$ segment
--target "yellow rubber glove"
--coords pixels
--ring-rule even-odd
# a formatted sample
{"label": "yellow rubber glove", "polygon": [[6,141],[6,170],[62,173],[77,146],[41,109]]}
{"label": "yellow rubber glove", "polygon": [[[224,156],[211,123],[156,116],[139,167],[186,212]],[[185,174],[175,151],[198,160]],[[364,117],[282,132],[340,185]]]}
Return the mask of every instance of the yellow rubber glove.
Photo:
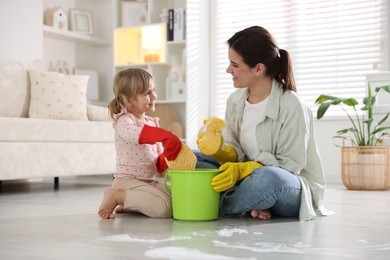
{"label": "yellow rubber glove", "polygon": [[257,162],[251,161],[246,162],[238,162],[234,163],[232,162],[228,162],[222,165],[219,169],[222,172],[216,176],[212,179],[211,184],[214,190],[218,192],[224,191],[234,186],[237,181],[243,179],[252,173],[253,169],[263,166],[263,165]]}
{"label": "yellow rubber glove", "polygon": [[199,149],[203,154],[207,155],[211,155],[213,158],[222,163],[236,161],[237,154],[233,147],[224,145],[224,141],[222,133],[225,127],[225,123],[222,119],[215,117],[211,117],[208,119],[203,121],[203,126],[199,130],[198,134],[197,143]]}
{"label": "yellow rubber glove", "polygon": [[[214,159],[218,161],[223,163],[236,161],[237,156],[236,152],[234,148],[230,146],[226,146],[222,144],[221,146],[218,151],[214,154],[212,156]],[[223,138],[221,137],[222,138],[222,142],[223,144]]]}

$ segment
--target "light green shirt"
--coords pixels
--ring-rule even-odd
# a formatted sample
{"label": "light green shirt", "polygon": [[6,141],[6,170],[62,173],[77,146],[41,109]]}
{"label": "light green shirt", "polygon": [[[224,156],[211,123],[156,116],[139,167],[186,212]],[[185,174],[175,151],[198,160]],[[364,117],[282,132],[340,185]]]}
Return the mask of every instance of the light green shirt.
{"label": "light green shirt", "polygon": [[[295,93],[291,91],[283,91],[279,83],[273,80],[271,93],[269,97],[268,104],[265,113],[265,119],[256,126],[256,141],[259,148],[259,154],[256,160],[264,165],[280,167],[298,176],[302,186],[301,204],[299,216],[300,220],[309,220],[317,216],[331,214],[323,205],[324,192],[326,183],[320,157],[318,152],[314,135],[313,116],[311,111]],[[239,141],[244,108],[248,90],[246,89],[238,89],[228,98],[225,119],[226,126],[224,135],[227,144],[232,146],[237,151],[238,161],[247,161],[248,159],[243,150]]]}

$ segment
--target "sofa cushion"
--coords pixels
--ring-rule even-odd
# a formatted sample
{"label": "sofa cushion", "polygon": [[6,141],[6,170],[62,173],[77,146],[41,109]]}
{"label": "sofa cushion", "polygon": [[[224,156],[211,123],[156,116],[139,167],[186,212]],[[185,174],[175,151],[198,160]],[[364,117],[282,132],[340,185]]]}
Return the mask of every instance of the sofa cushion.
{"label": "sofa cushion", "polygon": [[94,143],[114,142],[114,130],[111,122],[80,120],[55,120],[47,119],[25,118],[0,117],[0,142],[77,142]]}
{"label": "sofa cushion", "polygon": [[111,121],[109,114],[108,108],[100,106],[94,105],[88,105],[87,108],[88,119],[92,121]]}
{"label": "sofa cushion", "polygon": [[28,117],[28,110],[30,99],[30,82],[28,72],[28,70],[35,69],[43,69],[43,60],[37,60],[25,62],[8,60],[0,59],[0,116],[9,117]]}
{"label": "sofa cushion", "polygon": [[85,75],[67,75],[55,72],[40,70],[30,70],[31,95],[29,111],[29,117],[34,118],[60,119],[77,120],[87,120],[87,100],[86,96],[88,80],[89,76]]}

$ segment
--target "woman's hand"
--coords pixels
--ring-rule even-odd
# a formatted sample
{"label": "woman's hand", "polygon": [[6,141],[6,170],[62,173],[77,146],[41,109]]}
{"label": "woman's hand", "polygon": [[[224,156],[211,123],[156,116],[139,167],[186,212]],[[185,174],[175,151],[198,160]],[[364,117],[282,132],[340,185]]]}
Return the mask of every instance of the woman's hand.
{"label": "woman's hand", "polygon": [[254,169],[263,166],[259,162],[249,161],[247,162],[228,162],[223,164],[219,169],[222,172],[213,178],[211,184],[214,190],[218,192],[224,191],[234,186],[238,180],[242,180],[243,179],[252,173]]}

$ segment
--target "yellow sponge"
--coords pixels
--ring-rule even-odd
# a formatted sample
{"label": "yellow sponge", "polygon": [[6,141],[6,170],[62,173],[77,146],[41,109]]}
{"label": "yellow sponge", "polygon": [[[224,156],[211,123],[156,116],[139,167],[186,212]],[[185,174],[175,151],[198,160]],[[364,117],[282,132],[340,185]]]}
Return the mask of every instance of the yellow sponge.
{"label": "yellow sponge", "polygon": [[181,150],[175,160],[170,161],[165,158],[165,160],[168,166],[169,170],[194,170],[196,166],[196,157],[193,152],[189,146],[183,143],[182,146]]}
{"label": "yellow sponge", "polygon": [[198,132],[197,144],[199,149],[203,154],[208,155],[212,155],[216,153],[220,148],[223,144],[222,132],[225,126],[225,124],[223,120],[216,117],[211,117],[207,120],[203,121],[204,125]]}

